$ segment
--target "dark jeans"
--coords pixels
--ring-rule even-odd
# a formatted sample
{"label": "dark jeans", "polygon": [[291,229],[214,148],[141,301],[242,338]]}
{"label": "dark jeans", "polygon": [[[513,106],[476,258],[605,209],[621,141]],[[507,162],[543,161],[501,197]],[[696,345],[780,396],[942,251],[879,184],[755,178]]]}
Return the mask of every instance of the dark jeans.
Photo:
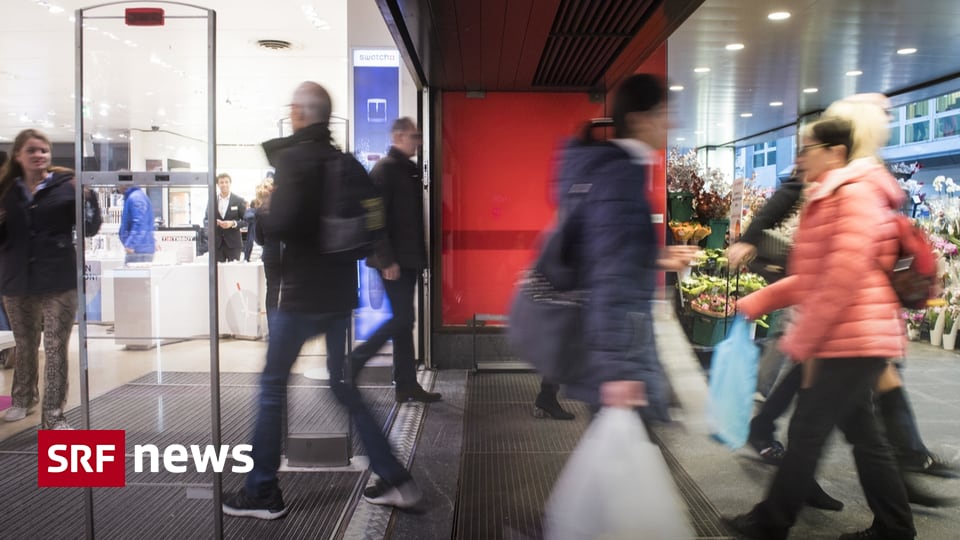
{"label": "dark jeans", "polygon": [[407,390],[417,385],[414,352],[414,342],[413,329],[415,321],[414,300],[419,271],[413,269],[401,268],[400,278],[396,280],[382,280],[392,308],[392,318],[385,322],[362,344],[353,351],[353,367],[355,374],[392,337],[393,343],[394,380],[398,391]]}
{"label": "dark jeans", "polygon": [[291,369],[304,343],[309,339],[326,332],[328,353],[327,364],[332,389],[339,402],[346,406],[370,459],[371,468],[384,480],[393,485],[401,484],[411,477],[393,455],[388,440],[364,403],[358,390],[343,373],[345,340],[350,313],[307,314],[290,312],[279,309],[269,313],[270,334],[266,362],[260,381],[259,409],[254,430],[252,455],[255,467],[247,476],[245,486],[249,496],[266,499],[278,488],[277,471],[280,465],[283,412],[287,401],[287,383]]}
{"label": "dark jeans", "polygon": [[132,263],[152,262],[154,258],[154,253],[125,253],[125,264]]}
{"label": "dark jeans", "polygon": [[873,526],[888,539],[907,539],[916,536],[905,490],[891,448],[883,436],[873,409],[872,394],[879,376],[886,365],[886,360],[879,358],[838,358],[821,360],[816,378],[812,386],[799,392],[797,406],[789,426],[789,444],[782,464],[778,469],[765,499],[754,508],[760,522],[766,527],[782,532],[784,537],[803,507],[808,490],[800,488],[812,485],[825,440],[835,427],[839,427],[852,447],[861,485],[868,504],[874,514]]}
{"label": "dark jeans", "polygon": [[777,419],[784,414],[792,402],[802,383],[802,365],[796,363],[773,389],[762,405],[760,410],[750,422],[750,440],[766,443],[774,440]]}

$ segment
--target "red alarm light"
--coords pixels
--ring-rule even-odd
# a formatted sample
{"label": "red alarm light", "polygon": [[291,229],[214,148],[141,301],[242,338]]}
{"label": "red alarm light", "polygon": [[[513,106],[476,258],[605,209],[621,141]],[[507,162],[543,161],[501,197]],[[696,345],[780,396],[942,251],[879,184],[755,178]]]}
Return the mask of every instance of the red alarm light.
{"label": "red alarm light", "polygon": [[163,26],[165,21],[164,18],[164,10],[161,8],[127,8],[125,11],[125,23],[129,26]]}

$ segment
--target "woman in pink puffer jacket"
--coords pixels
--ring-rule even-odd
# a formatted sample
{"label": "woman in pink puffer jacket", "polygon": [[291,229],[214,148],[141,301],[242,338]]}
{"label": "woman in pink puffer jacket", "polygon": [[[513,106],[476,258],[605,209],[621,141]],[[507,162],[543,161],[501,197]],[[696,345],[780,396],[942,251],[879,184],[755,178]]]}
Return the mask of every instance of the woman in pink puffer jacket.
{"label": "woman in pink puffer jacket", "polygon": [[795,305],[793,324],[781,339],[780,348],[795,361],[804,362],[804,382],[789,429],[789,446],[765,499],[750,512],[728,520],[728,524],[746,537],[768,539],[786,538],[814,482],[814,475],[826,437],[837,426],[854,448],[854,455],[863,491],[875,517],[871,528],[839,538],[912,539],[915,535],[911,511],[892,451],[880,431],[872,406],[872,391],[889,358],[902,356],[906,345],[899,313],[899,303],[887,277],[898,255],[897,230],[892,217],[904,197],[892,176],[872,157],[849,160],[856,126],[840,118],[827,118],[804,127],[797,164],[808,182],[806,201],[788,265],[788,277],[739,301],[738,308],[750,319],[780,308]]}

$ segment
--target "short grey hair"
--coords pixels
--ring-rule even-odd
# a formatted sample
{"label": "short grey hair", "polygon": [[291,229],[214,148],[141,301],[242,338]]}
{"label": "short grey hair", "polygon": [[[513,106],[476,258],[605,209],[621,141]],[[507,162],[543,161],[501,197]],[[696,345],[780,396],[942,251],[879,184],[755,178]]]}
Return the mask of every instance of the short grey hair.
{"label": "short grey hair", "polygon": [[329,94],[325,88],[316,82],[307,81],[300,84],[294,93],[292,104],[302,108],[305,119],[310,123],[329,123],[332,107],[331,99]]}

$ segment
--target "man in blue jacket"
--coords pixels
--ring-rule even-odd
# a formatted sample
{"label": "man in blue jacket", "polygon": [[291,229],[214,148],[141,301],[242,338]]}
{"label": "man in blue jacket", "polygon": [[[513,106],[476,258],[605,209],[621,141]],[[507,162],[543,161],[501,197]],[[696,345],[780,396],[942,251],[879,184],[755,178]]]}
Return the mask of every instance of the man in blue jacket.
{"label": "man in blue jacket", "polygon": [[140,262],[152,262],[155,250],[154,227],[154,214],[151,201],[147,195],[139,186],[122,184],[119,188],[124,197],[124,204],[119,232],[120,240],[126,250],[125,263]]}

